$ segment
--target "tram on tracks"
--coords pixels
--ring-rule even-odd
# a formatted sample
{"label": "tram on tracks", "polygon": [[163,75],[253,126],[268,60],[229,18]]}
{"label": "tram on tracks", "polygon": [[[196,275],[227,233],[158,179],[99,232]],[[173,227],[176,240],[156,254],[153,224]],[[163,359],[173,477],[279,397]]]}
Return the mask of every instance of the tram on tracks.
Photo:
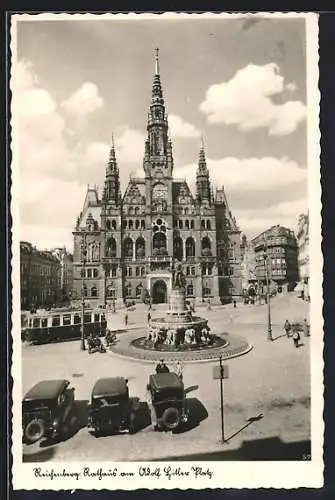
{"label": "tram on tracks", "polygon": [[[21,338],[25,341],[37,344],[48,343],[52,341],[78,340],[81,336],[82,313],[78,311],[57,312],[47,311],[43,313],[31,313],[25,316],[24,321],[21,315]],[[106,316],[104,311],[100,310],[86,310],[84,314],[84,327],[85,337],[91,334],[101,336],[105,335],[107,326]]]}

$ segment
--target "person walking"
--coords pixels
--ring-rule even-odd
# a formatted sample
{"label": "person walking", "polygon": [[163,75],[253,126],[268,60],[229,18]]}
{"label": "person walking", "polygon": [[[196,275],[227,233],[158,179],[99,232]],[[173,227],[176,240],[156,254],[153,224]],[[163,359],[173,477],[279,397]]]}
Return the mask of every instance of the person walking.
{"label": "person walking", "polygon": [[234,300],[233,303],[233,307],[236,308],[236,304],[237,306],[236,301],[237,300]]}
{"label": "person walking", "polygon": [[152,313],[148,312],[147,319],[148,326],[150,324],[151,318],[151,314]]}
{"label": "person walking", "polygon": [[287,318],[284,324],[284,329],[286,333],[286,336],[289,337],[290,335],[289,336],[291,329],[291,325]]}
{"label": "person walking", "polygon": [[126,312],[124,318],[125,325],[127,328],[128,322],[128,315]]}
{"label": "person walking", "polygon": [[300,335],[298,330],[296,330],[298,329],[294,330],[293,334],[292,338],[293,336],[293,342],[295,347],[297,348],[299,347]]}
{"label": "person walking", "polygon": [[303,332],[305,337],[309,337],[310,335],[310,327],[307,321],[307,319],[304,319],[303,326]]}

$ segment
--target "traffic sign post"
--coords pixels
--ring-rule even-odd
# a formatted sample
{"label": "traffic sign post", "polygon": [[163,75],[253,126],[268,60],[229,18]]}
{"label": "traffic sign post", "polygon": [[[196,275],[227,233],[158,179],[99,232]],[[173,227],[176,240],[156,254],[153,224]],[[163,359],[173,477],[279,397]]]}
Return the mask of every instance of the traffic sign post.
{"label": "traffic sign post", "polygon": [[221,417],[221,427],[222,443],[226,442],[225,441],[224,436],[224,393],[223,380],[228,378],[228,366],[222,364],[222,356],[220,356],[219,360],[219,364],[218,366],[214,366],[213,371],[213,378],[215,379],[219,379],[220,381],[220,397]]}

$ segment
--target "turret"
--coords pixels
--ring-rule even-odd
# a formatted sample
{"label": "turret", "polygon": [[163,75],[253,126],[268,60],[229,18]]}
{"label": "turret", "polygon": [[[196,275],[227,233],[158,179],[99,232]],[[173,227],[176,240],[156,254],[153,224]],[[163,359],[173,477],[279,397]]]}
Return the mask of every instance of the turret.
{"label": "turret", "polygon": [[205,151],[204,147],[203,136],[202,138],[201,145],[199,153],[198,165],[196,175],[196,194],[197,198],[200,203],[211,203],[211,188],[209,178],[209,172],[207,166]]}
{"label": "turret", "polygon": [[120,196],[120,189],[119,170],[117,164],[116,158],[114,141],[114,137],[112,135],[112,144],[106,169],[106,173],[102,199],[106,204],[106,202],[117,205],[119,204]]}

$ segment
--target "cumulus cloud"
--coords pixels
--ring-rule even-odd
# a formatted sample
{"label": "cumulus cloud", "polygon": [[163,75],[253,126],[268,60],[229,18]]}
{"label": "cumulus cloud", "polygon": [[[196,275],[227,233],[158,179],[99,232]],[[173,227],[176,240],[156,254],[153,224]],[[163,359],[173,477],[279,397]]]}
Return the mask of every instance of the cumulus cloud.
{"label": "cumulus cloud", "polygon": [[250,64],[237,72],[231,80],[210,86],[207,90],[205,99],[200,105],[200,110],[206,115],[209,122],[214,124],[223,123],[229,125],[236,124],[243,132],[263,127],[268,129],[269,135],[284,135],[292,133],[306,116],[306,106],[300,101],[288,101],[282,104],[276,104],[271,97],[282,94],[285,89],[295,90],[294,83],[289,83],[285,86],[284,77],[280,75],[278,64],[270,63],[263,66]]}
{"label": "cumulus cloud", "polygon": [[[217,186],[225,185],[228,190],[242,190],[247,191],[272,189],[272,188],[285,190],[287,186],[307,181],[307,170],[299,167],[297,163],[287,158],[278,159],[273,157],[255,158],[230,158],[226,158],[213,160],[208,158],[207,163],[211,178]],[[194,182],[196,171],[196,164],[191,164],[181,167],[176,170],[176,176],[190,179]]]}
{"label": "cumulus cloud", "polygon": [[172,137],[179,138],[196,138],[201,135],[201,131],[196,128],[193,124],[186,122],[179,116],[170,113],[169,118],[169,128]]}
{"label": "cumulus cloud", "polygon": [[115,142],[115,146],[119,162],[132,163],[141,163],[143,159],[145,138],[144,134],[137,130],[126,127],[124,129],[119,131],[116,135]]}
{"label": "cumulus cloud", "polygon": [[89,82],[85,82],[81,87],[71,94],[69,98],[63,101],[62,101],[61,105],[69,114],[77,116],[83,116],[91,113],[102,107],[103,103],[103,99],[100,97],[97,86],[93,83]]}

